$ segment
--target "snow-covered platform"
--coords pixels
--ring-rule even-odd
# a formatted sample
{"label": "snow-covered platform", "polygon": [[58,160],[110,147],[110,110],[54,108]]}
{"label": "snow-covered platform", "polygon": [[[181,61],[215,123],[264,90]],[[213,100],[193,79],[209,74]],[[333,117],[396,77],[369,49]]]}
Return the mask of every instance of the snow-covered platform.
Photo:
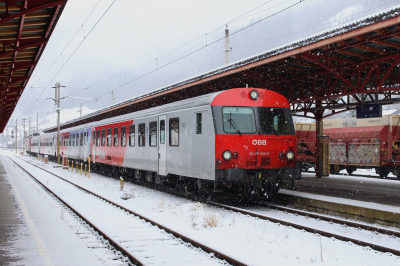
{"label": "snow-covered platform", "polygon": [[94,255],[65,223],[52,209],[48,202],[44,200],[43,196],[25,179],[26,177],[21,171],[14,167],[4,155],[0,154],[0,265],[98,265],[102,265],[100,261]]}
{"label": "snow-covered platform", "polygon": [[301,192],[288,190],[280,190],[281,198],[293,205],[299,207],[304,207],[311,210],[315,210],[330,214],[338,215],[351,218],[355,217],[358,219],[365,220],[369,222],[375,222],[381,224],[400,226],[400,207],[381,204],[372,202],[368,202],[342,198],[338,197],[327,196]]}

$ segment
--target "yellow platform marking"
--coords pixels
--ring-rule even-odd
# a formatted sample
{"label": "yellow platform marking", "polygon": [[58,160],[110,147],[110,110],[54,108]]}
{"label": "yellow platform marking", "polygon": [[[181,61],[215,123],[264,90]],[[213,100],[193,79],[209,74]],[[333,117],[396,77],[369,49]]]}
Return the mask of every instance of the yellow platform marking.
{"label": "yellow platform marking", "polygon": [[12,180],[10,175],[7,169],[7,167],[2,158],[0,158],[3,163],[3,165],[10,183],[15,193],[15,195],[26,222],[29,228],[34,239],[39,252],[44,262],[44,265],[54,265],[43,241],[40,235],[40,234],[36,228],[34,223],[22,198],[17,188]]}

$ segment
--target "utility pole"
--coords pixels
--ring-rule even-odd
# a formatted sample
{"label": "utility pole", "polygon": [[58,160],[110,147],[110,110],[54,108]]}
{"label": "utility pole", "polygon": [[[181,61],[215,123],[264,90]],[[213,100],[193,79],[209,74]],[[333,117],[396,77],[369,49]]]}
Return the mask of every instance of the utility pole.
{"label": "utility pole", "polygon": [[25,122],[26,118],[21,119],[23,120],[23,154],[25,154],[25,142],[26,138],[25,129]]}
{"label": "utility pole", "polygon": [[111,95],[112,97],[111,101],[112,100],[111,104],[112,106],[115,99],[114,96],[114,92],[112,89],[112,95]]}
{"label": "utility pole", "polygon": [[79,113],[80,111],[80,116],[82,116],[82,103],[80,103],[80,110]]}
{"label": "utility pole", "polygon": [[57,106],[57,110],[58,120],[57,125],[58,123],[57,129],[58,127],[57,136],[57,164],[60,164],[60,89],[61,85],[58,81],[55,85],[55,103]]}
{"label": "utility pole", "polygon": [[17,129],[18,131],[17,122],[17,118],[16,121],[16,146],[15,144],[16,152],[17,154],[17,140],[18,142],[17,137]]}
{"label": "utility pole", "polygon": [[[45,95],[49,98],[45,98],[48,99],[53,100],[55,101],[55,105],[57,105],[57,110],[56,108],[57,114],[57,163],[60,164],[60,104],[61,100],[68,97],[75,98],[80,98],[82,99],[82,97],[72,97],[70,96],[76,93],[74,93],[70,95],[62,97],[61,96],[60,88],[63,87],[67,87],[65,86],[61,86],[60,82],[57,82],[53,88],[55,88],[55,96],[53,99],[51,96]],[[38,124],[37,125],[37,132],[39,132],[39,128]],[[37,118],[37,123],[38,123],[38,116]],[[87,99],[88,98],[83,98],[83,99]]]}
{"label": "utility pole", "polygon": [[36,133],[39,133],[38,118],[38,112],[37,115],[37,122],[36,129]]}
{"label": "utility pole", "polygon": [[225,65],[229,64],[229,54],[230,50],[229,43],[229,32],[228,25],[226,25],[225,34]]}

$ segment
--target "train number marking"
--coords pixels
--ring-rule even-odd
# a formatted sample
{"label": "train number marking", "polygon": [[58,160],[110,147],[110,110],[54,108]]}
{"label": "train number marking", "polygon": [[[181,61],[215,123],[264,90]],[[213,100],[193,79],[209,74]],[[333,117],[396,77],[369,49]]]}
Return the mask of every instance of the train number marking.
{"label": "train number marking", "polygon": [[254,145],[266,145],[266,140],[253,140],[252,143]]}

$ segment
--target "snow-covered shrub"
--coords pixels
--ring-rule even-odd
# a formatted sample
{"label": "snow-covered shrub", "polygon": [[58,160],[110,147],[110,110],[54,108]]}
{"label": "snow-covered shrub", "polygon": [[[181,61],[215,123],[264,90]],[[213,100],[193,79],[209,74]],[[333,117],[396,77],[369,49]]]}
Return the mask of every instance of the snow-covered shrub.
{"label": "snow-covered shrub", "polygon": [[203,226],[206,227],[217,227],[218,225],[218,219],[217,214],[213,213],[209,214],[208,214],[204,217],[204,221]]}

